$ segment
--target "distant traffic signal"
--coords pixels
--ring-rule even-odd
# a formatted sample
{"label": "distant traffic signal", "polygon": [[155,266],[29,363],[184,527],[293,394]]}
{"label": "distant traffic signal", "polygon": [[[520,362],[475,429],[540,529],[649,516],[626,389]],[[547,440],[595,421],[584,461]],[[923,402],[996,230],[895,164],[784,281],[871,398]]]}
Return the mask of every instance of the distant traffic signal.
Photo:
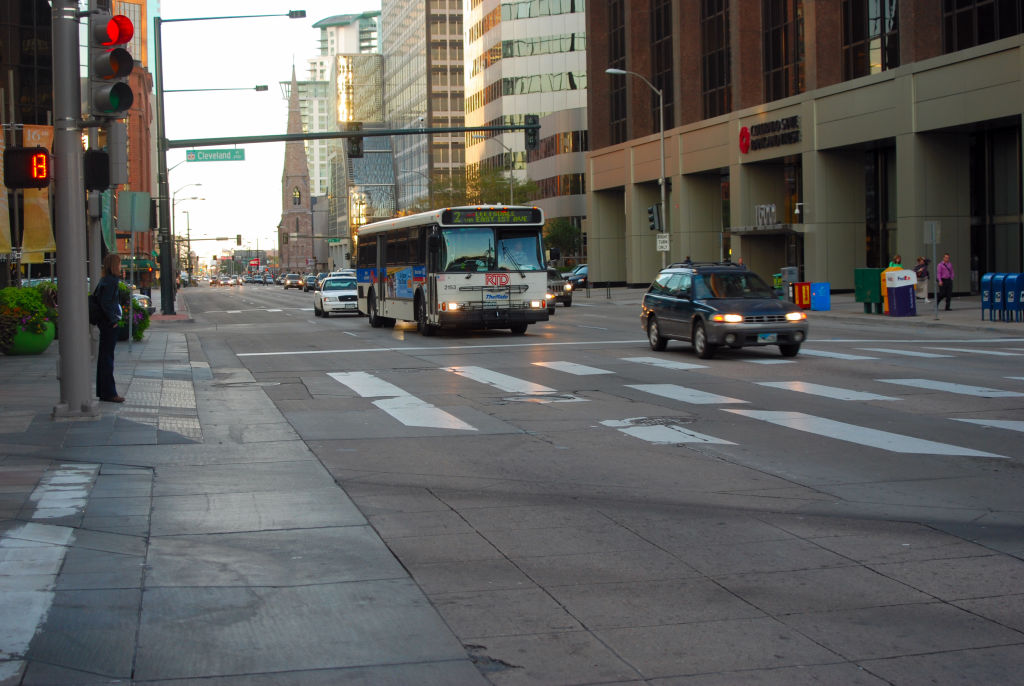
{"label": "distant traffic signal", "polygon": [[3,155],[4,180],[7,188],[43,188],[48,186],[52,177],[51,157],[49,151],[42,147],[16,147],[5,149]]}
{"label": "distant traffic signal", "polygon": [[[364,154],[363,140],[362,136],[346,137],[346,155],[349,159],[362,158]],[[346,130],[351,131],[362,131],[362,122],[346,122]]]}
{"label": "distant traffic signal", "polygon": [[111,14],[109,0],[90,0],[88,41],[89,55],[88,82],[88,107],[92,117],[117,118],[125,116],[133,103],[134,97],[127,80],[134,66],[134,59],[124,47],[134,36],[134,25],[127,16]]}
{"label": "distant traffic signal", "polygon": [[647,207],[649,225],[649,229],[653,231],[662,231],[662,225],[660,213],[660,203],[655,204]]}
{"label": "distant traffic signal", "polygon": [[539,149],[539,116],[534,114],[526,114],[524,117],[524,125],[531,128],[526,128],[524,132],[525,150],[530,151]]}

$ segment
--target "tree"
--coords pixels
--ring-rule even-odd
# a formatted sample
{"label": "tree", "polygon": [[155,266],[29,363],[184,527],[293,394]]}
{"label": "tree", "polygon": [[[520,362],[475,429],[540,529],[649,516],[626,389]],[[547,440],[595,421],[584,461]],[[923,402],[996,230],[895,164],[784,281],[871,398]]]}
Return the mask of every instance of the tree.
{"label": "tree", "polygon": [[549,248],[557,248],[564,257],[577,256],[580,252],[581,230],[566,218],[558,217],[547,220],[544,235],[545,245]]}
{"label": "tree", "polygon": [[[462,169],[456,170],[435,171],[431,177],[428,196],[417,201],[405,209],[411,213],[444,207],[486,204],[506,204],[509,199],[509,180],[507,171],[495,168],[472,165]],[[527,203],[537,196],[538,186],[531,180],[521,181],[515,177],[512,186],[512,193],[516,203]]]}

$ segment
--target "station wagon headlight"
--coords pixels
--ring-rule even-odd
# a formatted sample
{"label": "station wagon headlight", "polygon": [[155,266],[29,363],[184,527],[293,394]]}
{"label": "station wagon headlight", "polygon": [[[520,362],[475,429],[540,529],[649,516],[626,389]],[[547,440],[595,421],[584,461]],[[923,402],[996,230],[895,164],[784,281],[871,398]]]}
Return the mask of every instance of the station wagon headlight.
{"label": "station wagon headlight", "polygon": [[787,321],[793,321],[793,322],[806,320],[807,316],[805,312],[800,311],[798,312],[790,312],[786,314]]}
{"label": "station wagon headlight", "polygon": [[711,316],[711,320],[716,322],[737,323],[742,323],[744,319],[742,315],[736,314],[716,314]]}

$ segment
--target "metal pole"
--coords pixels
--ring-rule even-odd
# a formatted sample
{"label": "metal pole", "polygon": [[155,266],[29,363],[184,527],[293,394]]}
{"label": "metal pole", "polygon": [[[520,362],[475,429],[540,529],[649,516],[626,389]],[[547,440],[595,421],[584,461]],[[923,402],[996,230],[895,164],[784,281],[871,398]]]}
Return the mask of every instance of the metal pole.
{"label": "metal pole", "polygon": [[80,118],[81,113],[78,0],[54,0],[52,8],[54,122],[54,195],[58,280],[58,299],[61,305],[58,368],[60,400],[53,410],[53,418],[97,416],[99,412],[90,377],[90,353],[86,283],[86,222]]}
{"label": "metal pole", "polygon": [[[671,233],[668,229],[668,220],[666,198],[666,166],[665,143],[664,113],[663,102],[663,89],[655,89],[659,98],[659,111],[661,174],[660,182],[661,210],[661,228],[662,232]],[[666,267],[667,252],[662,250],[662,270]]]}
{"label": "metal pole", "polygon": [[171,231],[171,213],[167,161],[166,157],[167,151],[163,89],[164,83],[162,64],[162,19],[158,15],[154,20],[156,116],[159,208],[158,223],[158,235],[160,247],[161,295],[161,312],[165,315],[175,315],[175,300]]}
{"label": "metal pole", "polygon": [[514,185],[513,162],[514,155],[511,149],[507,147],[504,143],[500,143],[508,150],[509,158],[509,187],[510,196],[509,205],[514,205]]}

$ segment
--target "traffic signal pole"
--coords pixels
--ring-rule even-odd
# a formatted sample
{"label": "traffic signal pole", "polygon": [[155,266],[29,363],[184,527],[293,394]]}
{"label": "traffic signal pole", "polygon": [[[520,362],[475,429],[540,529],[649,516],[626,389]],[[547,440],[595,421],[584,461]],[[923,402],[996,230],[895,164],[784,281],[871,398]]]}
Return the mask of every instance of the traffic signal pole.
{"label": "traffic signal pole", "polygon": [[58,368],[57,372],[60,388],[59,402],[53,409],[53,418],[76,418],[97,416],[100,412],[92,390],[90,355],[91,349],[87,316],[85,203],[80,119],[81,115],[78,2],[74,0],[54,0],[52,8],[54,119],[54,215],[56,232],[58,283],[58,300],[60,304],[60,324]]}
{"label": "traffic signal pole", "polygon": [[171,202],[166,155],[167,147],[164,105],[164,81],[162,65],[162,18],[158,16],[153,19],[154,24],[155,72],[157,148],[158,176],[158,240],[160,248],[160,277],[161,311],[164,315],[175,315],[174,270],[170,229],[171,223]]}

